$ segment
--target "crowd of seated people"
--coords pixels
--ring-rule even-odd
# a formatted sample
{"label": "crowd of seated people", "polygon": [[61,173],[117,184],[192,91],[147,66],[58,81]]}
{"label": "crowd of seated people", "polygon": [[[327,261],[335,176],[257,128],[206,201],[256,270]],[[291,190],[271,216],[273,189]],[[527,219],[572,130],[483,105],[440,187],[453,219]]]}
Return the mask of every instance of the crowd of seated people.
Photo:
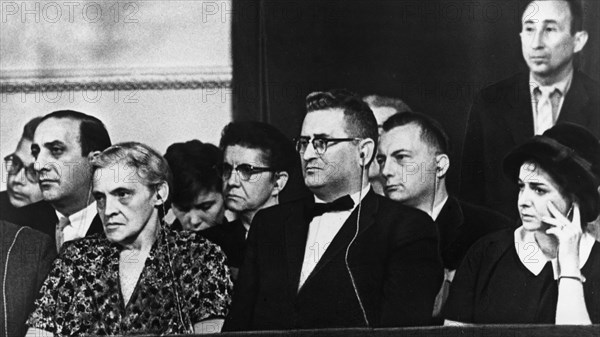
{"label": "crowd of seated people", "polygon": [[[218,146],[195,139],[171,144],[164,155],[139,142],[112,143],[106,126],[98,118],[73,110],[54,111],[28,122],[15,152],[4,159],[8,174],[7,192],[0,195],[1,287],[0,336],[183,334],[234,331],[487,324],[600,324],[600,245],[592,230],[600,215],[600,105],[596,96],[576,104],[572,100],[599,85],[573,69],[572,57],[584,47],[587,36],[580,23],[581,9],[574,0],[535,1],[538,18],[523,22],[522,45],[532,87],[521,108],[489,96],[509,85],[504,82],[483,90],[474,103],[467,126],[460,196],[446,188],[447,173],[454,160],[445,127],[426,114],[412,111],[401,100],[377,96],[362,97],[343,88],[307,94],[300,134],[292,140],[267,122],[232,122],[224,127]],[[283,198],[292,189],[307,191],[303,197]],[[515,130],[505,128],[509,121],[516,123]],[[499,171],[505,178],[489,180]]]}

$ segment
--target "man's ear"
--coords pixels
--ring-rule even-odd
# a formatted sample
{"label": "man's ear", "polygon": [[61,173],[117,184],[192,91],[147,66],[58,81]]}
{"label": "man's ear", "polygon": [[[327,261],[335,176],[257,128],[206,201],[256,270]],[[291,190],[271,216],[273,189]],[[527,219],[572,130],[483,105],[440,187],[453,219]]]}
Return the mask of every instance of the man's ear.
{"label": "man's ear", "polygon": [[90,151],[87,156],[88,163],[92,161],[101,154],[101,151]]}
{"label": "man's ear", "polygon": [[447,173],[450,166],[450,162],[449,157],[445,154],[440,154],[436,155],[436,177],[439,178],[445,177]]}
{"label": "man's ear", "polygon": [[359,160],[359,164],[366,167],[367,164],[370,163],[374,156],[376,151],[375,150],[375,142],[370,138],[365,138],[360,141],[359,146],[359,154],[358,152]]}
{"label": "man's ear", "polygon": [[574,45],[574,53],[578,53],[579,52],[583,49],[587,42],[589,36],[588,35],[587,31],[580,31],[575,33],[574,38],[575,38]]}
{"label": "man's ear", "polygon": [[276,173],[277,177],[276,178],[274,187],[272,192],[272,196],[278,196],[285,187],[289,179],[289,173],[285,171],[281,171]]}
{"label": "man's ear", "polygon": [[158,185],[156,189],[155,200],[155,206],[159,206],[164,204],[168,198],[169,194],[169,187],[167,183],[163,182]]}

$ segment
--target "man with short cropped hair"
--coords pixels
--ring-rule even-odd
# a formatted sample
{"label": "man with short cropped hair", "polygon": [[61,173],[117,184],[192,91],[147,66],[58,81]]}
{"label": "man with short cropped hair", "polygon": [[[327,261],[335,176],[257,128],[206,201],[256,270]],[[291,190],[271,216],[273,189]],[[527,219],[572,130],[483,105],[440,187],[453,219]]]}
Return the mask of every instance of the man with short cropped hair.
{"label": "man with short cropped hair", "polygon": [[65,242],[78,239],[91,234],[103,232],[103,226],[97,214],[95,201],[91,195],[92,172],[89,163],[90,157],[111,145],[110,138],[104,124],[97,118],[80,112],[69,110],[59,110],[44,116],[35,131],[30,151],[35,159],[35,168],[38,174],[39,184],[44,200],[21,209],[18,224],[26,225],[52,236],[59,251]]}
{"label": "man with short cropped hair", "polygon": [[449,287],[455,272],[471,245],[481,237],[489,233],[511,226],[511,222],[507,217],[485,208],[461,201],[449,193],[446,187],[446,178],[450,165],[450,143],[448,137],[440,124],[428,116],[412,111],[390,117],[384,124],[377,157],[385,183],[385,195],[391,199],[426,212],[436,223],[439,235],[441,255],[445,273],[445,279],[436,298],[433,314],[438,317],[448,294]]}
{"label": "man with short cropped hair", "polygon": [[300,155],[305,185],[314,193],[314,197],[275,206],[258,212],[253,221],[249,235],[246,256],[235,291],[231,310],[223,329],[230,330],[314,329],[322,328],[416,326],[430,324],[434,299],[442,279],[443,270],[439,259],[435,226],[426,214],[375,194],[368,183],[367,171],[376,149],[378,136],[376,120],[367,104],[354,94],[344,90],[311,93],[307,98],[307,111],[296,146]]}
{"label": "man with short cropped hair", "polygon": [[588,34],[583,27],[583,8],[580,0],[538,0],[529,2],[522,12],[522,27],[520,35],[523,56],[530,72],[517,74],[483,89],[475,99],[469,115],[465,138],[461,169],[460,195],[467,201],[484,205],[518,220],[516,185],[505,182],[501,170],[502,159],[512,148],[535,135],[539,135],[558,122],[572,122],[585,127],[600,138],[600,84],[574,68],[574,60],[587,43]]}

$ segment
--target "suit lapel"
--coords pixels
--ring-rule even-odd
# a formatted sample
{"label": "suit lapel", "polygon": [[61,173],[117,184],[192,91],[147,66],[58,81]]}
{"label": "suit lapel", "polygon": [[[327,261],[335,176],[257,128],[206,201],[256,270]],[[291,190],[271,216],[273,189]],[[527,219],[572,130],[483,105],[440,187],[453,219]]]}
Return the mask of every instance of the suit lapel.
{"label": "suit lapel", "polygon": [[285,232],[285,244],[287,257],[289,288],[289,298],[295,298],[297,291],[304,257],[304,253],[308,231],[308,227],[311,220],[310,214],[313,207],[314,201],[312,198],[307,198],[306,202],[293,203],[292,207],[283,220],[281,224]]}
{"label": "suit lapel", "polygon": [[520,144],[529,138],[534,135],[534,128],[532,107],[529,84],[529,74],[521,74],[517,79],[516,91],[513,87],[506,93],[506,97],[509,108],[504,115],[509,129],[516,144]]}
{"label": "suit lapel", "polygon": [[584,126],[588,125],[590,116],[585,112],[583,108],[587,103],[589,99],[580,77],[577,72],[574,72],[571,86],[564,100],[557,122],[572,122]]}
{"label": "suit lapel", "polygon": [[89,235],[100,233],[104,233],[104,231],[102,223],[98,214],[94,217],[92,222],[86,234],[86,236],[91,236]]}
{"label": "suit lapel", "polygon": [[[309,275],[300,291],[306,288],[308,283],[326,266],[336,257],[341,254],[344,255],[348,245],[356,233],[356,223],[358,215],[358,211],[359,207],[357,206],[345,222],[328,247],[310,275]],[[361,215],[359,227],[360,227],[358,238],[369,228],[374,224],[378,206],[378,201],[374,192],[371,189],[364,198],[362,202]],[[300,265],[301,270],[302,265]]]}

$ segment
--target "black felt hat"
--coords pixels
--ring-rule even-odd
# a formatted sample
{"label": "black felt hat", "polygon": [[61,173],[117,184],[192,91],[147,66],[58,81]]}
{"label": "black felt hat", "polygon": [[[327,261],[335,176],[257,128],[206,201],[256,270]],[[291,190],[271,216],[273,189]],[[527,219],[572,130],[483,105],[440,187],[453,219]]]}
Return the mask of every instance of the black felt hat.
{"label": "black felt hat", "polygon": [[600,142],[595,136],[582,126],[570,123],[559,123],[539,136],[535,136],[515,148],[504,158],[503,165],[504,174],[513,181],[517,181],[520,168],[524,161],[533,161],[541,166],[560,186],[565,192],[574,194],[577,198],[580,205],[582,219],[587,222],[595,220],[600,212],[600,196],[598,190],[600,183]]}

